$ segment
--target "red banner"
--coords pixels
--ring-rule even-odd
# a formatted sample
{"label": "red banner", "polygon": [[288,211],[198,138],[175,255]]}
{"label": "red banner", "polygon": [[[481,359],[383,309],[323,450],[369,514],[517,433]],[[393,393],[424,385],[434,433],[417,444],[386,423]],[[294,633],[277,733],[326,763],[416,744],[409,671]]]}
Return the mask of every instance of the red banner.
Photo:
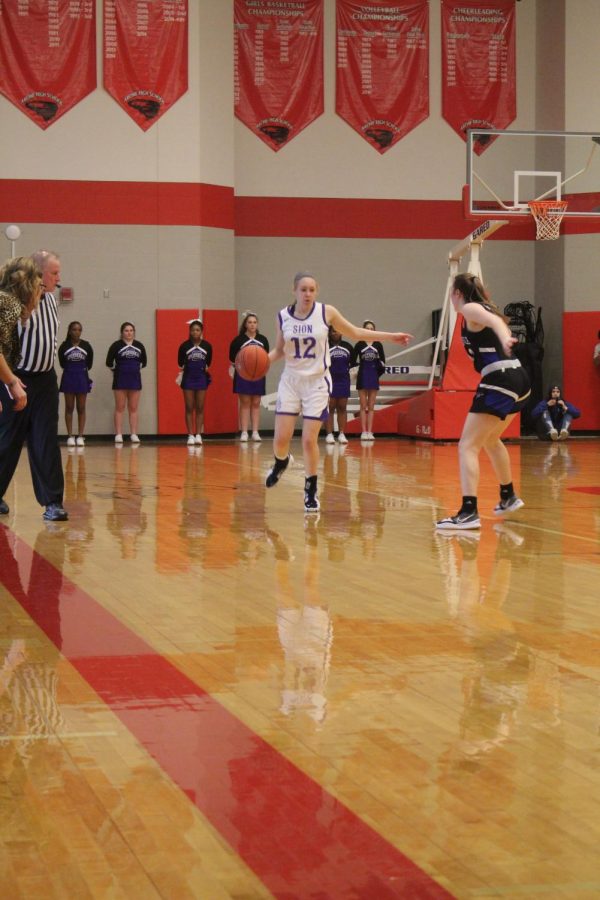
{"label": "red banner", "polygon": [[182,0],[104,0],[104,87],[113,98],[145,132],[188,90],[188,1]]}
{"label": "red banner", "polygon": [[234,101],[235,115],[273,150],[278,151],[324,112],[323,78],[323,0],[297,0],[293,2],[269,2],[265,0],[235,0],[234,15],[235,52],[234,59]]}
{"label": "red banner", "polygon": [[429,116],[428,58],[429,54],[428,1],[393,3],[388,0],[371,0],[368,4],[347,0],[337,0],[337,56],[336,113],[382,154]]}
{"label": "red banner", "polygon": [[[442,0],[442,116],[464,140],[468,129],[504,129],[516,118],[515,0],[499,0],[493,3],[483,3],[476,0]],[[480,155],[491,141],[483,138],[473,148]]]}
{"label": "red banner", "polygon": [[42,129],[48,128],[96,87],[95,0],[0,0],[0,92],[19,108]]}

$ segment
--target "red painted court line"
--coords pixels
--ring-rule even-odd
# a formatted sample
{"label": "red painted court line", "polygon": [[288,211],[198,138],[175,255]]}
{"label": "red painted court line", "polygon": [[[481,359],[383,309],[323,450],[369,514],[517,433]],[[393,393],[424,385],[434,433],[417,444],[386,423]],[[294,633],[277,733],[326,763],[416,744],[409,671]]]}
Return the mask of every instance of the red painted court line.
{"label": "red painted court line", "polygon": [[[6,527],[0,525],[0,579],[10,593],[170,777],[177,784],[277,898],[291,899],[361,898],[383,900],[390,898],[447,898],[452,896],[348,809],[229,712],[210,695],[159,654]],[[30,572],[27,587],[21,583],[20,571]]]}
{"label": "red painted court line", "polygon": [[577,486],[573,487],[569,487],[568,490],[570,491],[590,494],[595,495],[600,494],[600,486]]}

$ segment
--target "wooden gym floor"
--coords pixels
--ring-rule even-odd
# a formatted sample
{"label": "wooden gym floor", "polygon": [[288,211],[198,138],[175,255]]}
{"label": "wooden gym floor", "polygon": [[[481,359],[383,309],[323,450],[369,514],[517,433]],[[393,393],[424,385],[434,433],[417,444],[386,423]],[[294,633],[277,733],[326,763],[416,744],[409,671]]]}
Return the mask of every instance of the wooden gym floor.
{"label": "wooden gym floor", "polygon": [[138,448],[93,444],[64,454],[68,523],[44,524],[33,496],[25,455],[6,498],[12,512],[0,520],[0,889],[1,898],[128,898],[315,898],[584,898],[600,896],[600,439],[573,439],[561,445],[529,441],[510,445],[516,482],[527,506],[506,523],[492,516],[497,487],[485,463],[480,496],[482,535],[441,536],[432,528],[436,519],[458,507],[457,447],[394,439],[322,449],[321,515],[303,516],[301,447],[295,446],[296,465],[268,494],[261,485],[272,454],[269,440],[258,446],[208,440],[202,449],[145,442]]}

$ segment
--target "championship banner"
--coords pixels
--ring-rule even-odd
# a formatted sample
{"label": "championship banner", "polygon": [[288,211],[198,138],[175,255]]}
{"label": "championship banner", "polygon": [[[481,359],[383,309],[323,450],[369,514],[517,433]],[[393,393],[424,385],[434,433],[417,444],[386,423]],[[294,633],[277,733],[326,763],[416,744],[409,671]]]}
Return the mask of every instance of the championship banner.
{"label": "championship banner", "polygon": [[278,151],[324,112],[323,65],[323,0],[296,0],[292,2],[277,0],[234,0],[234,103],[235,115],[273,150]]}
{"label": "championship banner", "polygon": [[[41,128],[46,129],[96,88],[96,47],[95,0],[0,0],[0,92]],[[9,140],[5,132],[4,139]]]}
{"label": "championship banner", "polygon": [[337,46],[336,113],[382,154],[429,116],[429,14],[427,0],[400,3],[387,0],[372,0],[367,4],[350,0],[337,0]]}
{"label": "championship banner", "polygon": [[[442,0],[442,116],[458,134],[466,140],[466,130],[471,129],[504,129],[516,118],[515,0],[499,0],[493,3],[483,3],[476,0]],[[491,141],[483,136],[474,147],[476,153],[481,154]]]}
{"label": "championship banner", "polygon": [[145,132],[188,90],[188,0],[104,0],[104,87],[113,98]]}

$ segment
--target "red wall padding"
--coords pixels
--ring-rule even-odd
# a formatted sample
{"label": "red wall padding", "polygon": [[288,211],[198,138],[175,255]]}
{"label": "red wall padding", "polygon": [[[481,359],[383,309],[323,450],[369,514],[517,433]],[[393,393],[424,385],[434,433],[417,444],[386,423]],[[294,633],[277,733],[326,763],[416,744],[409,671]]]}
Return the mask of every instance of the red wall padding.
{"label": "red wall padding", "polygon": [[[156,310],[156,335],[158,434],[186,434],[182,389],[174,382],[178,372],[177,355],[179,346],[188,336],[188,320],[198,317],[198,309]],[[234,433],[238,427],[237,401],[232,391],[232,381],[228,374],[229,364],[229,344],[238,332],[238,318],[236,310],[205,310],[202,316],[204,327],[204,337],[213,347],[213,358],[210,370],[212,381],[206,393],[204,434]]]}
{"label": "red wall padding", "polygon": [[567,312],[563,314],[563,383],[562,388],[565,398],[581,409],[581,418],[574,420],[572,431],[600,430],[600,368],[595,367],[593,361],[593,349],[598,340],[597,334],[600,329],[600,311],[593,312]]}

